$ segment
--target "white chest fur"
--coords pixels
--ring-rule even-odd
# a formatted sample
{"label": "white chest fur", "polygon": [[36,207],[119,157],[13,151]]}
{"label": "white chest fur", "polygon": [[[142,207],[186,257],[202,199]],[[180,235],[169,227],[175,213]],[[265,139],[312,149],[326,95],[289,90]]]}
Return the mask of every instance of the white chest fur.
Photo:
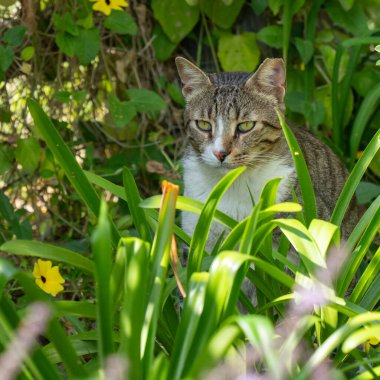
{"label": "white chest fur", "polygon": [[[251,193],[256,203],[264,186],[270,179],[282,177],[277,194],[277,202],[284,201],[288,194],[290,186],[289,179],[294,176],[295,170],[293,166],[289,166],[284,160],[279,159],[275,161],[271,161],[266,165],[257,169],[249,168],[239,176],[226,192],[218,205],[218,209],[239,221],[250,215],[252,210]],[[204,202],[214,187],[227,172],[226,170],[207,165],[195,158],[190,156],[184,159],[184,174],[185,196]],[[193,233],[199,216],[185,211],[182,215],[182,228],[191,236]],[[224,227],[214,223],[208,240],[207,249],[210,250],[213,246],[222,232]]]}

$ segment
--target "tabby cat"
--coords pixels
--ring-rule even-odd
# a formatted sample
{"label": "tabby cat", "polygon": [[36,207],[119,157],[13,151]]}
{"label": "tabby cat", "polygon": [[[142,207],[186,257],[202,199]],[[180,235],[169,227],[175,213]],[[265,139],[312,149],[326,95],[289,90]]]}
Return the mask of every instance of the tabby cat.
{"label": "tabby cat", "polygon": [[[286,88],[286,79],[285,66],[282,59],[266,59],[255,73],[232,72],[207,74],[183,57],[177,57],[176,64],[183,87],[183,93],[186,100],[185,119],[187,131],[190,143],[183,159],[185,196],[204,202],[213,188],[228,171],[237,167],[246,166],[247,170],[241,174],[224,195],[217,208],[239,221],[250,215],[252,208],[251,194],[257,200],[264,185],[269,179],[281,177],[277,195],[277,202],[292,201],[292,186],[299,195],[296,170],[286,141],[275,110],[277,109],[283,114],[285,110],[284,99]],[[314,137],[304,128],[292,128],[299,143],[306,160],[314,186],[319,218],[329,220],[339,195],[348,175],[347,169],[330,148]],[[343,237],[347,237],[357,220],[357,211],[352,207],[347,214],[342,226]],[[182,213],[182,227],[188,234],[192,235],[199,216],[191,213]],[[214,222],[206,247],[210,251],[223,231],[223,227]]]}

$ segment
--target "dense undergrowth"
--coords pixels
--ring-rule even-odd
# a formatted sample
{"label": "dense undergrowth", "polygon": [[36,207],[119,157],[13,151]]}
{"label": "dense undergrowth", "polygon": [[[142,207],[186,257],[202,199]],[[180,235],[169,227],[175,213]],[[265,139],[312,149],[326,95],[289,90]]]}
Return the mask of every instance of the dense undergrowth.
{"label": "dense undergrowth", "polygon": [[[17,372],[20,379],[98,378],[123,379],[235,378],[243,374],[265,379],[372,379],[380,376],[379,342],[380,250],[374,242],[380,226],[379,163],[380,136],[378,131],[380,70],[374,64],[379,58],[373,47],[380,42],[380,10],[378,0],[353,1],[203,0],[132,1],[124,11],[114,11],[108,16],[94,12],[88,0],[53,1],[0,1],[3,22],[0,26],[0,317],[0,378],[7,379]],[[181,113],[184,102],[174,70],[173,57],[179,54],[192,58],[207,71],[230,70],[251,71],[264,57],[283,56],[287,63],[287,119],[305,126],[330,145],[352,171],[329,222],[316,219],[314,193],[301,154],[293,155],[301,184],[304,209],[296,203],[274,204],[278,180],[268,182],[248,219],[238,222],[216,210],[220,197],[245,168],[232,171],[217,185],[205,205],[178,195],[177,185],[181,185],[179,159],[186,143]],[[53,261],[65,280],[64,291],[53,298],[38,288],[31,272],[38,259]],[[340,242],[339,226],[354,192],[367,210],[346,242]],[[212,219],[230,229],[212,252],[205,252],[205,244]],[[178,210],[201,214],[194,236],[188,236],[177,226]],[[245,276],[256,286],[255,300],[250,300],[240,289]],[[178,258],[184,245],[189,246],[189,264],[183,269]],[[282,125],[292,151],[300,152],[286,123]],[[278,227],[283,233],[277,249],[272,246],[272,231]],[[286,257],[290,245],[301,259],[298,266]],[[297,219],[278,219],[279,213],[293,213]],[[162,179],[170,181],[163,185],[163,196],[158,195]]]}
{"label": "dense undergrowth", "polygon": [[[52,152],[81,199],[98,219],[91,237],[91,256],[83,255],[68,249],[36,241],[14,240],[4,243],[0,249],[11,254],[54,260],[62,267],[75,268],[94,279],[96,303],[83,296],[73,302],[50,298],[37,287],[30,273],[18,269],[9,261],[1,259],[0,283],[4,292],[8,283],[16,280],[26,293],[27,306],[17,312],[17,303],[3,293],[1,300],[0,336],[3,353],[0,359],[3,377],[22,370],[21,378],[98,378],[169,379],[214,377],[234,378],[239,375],[261,373],[267,379],[307,379],[317,375],[327,379],[346,378],[365,379],[380,376],[378,347],[380,332],[378,304],[380,299],[379,270],[380,249],[372,250],[371,245],[380,226],[380,196],[373,202],[361,219],[345,244],[340,243],[339,226],[357,185],[380,146],[380,131],[375,135],[355,167],[342,192],[330,222],[316,219],[313,191],[307,170],[302,170],[305,162],[292,132],[282,120],[283,129],[294,156],[303,194],[308,194],[309,200],[303,210],[298,203],[275,203],[278,178],[268,182],[250,216],[239,223],[216,210],[217,204],[230,184],[244,171],[244,167],[230,171],[213,190],[204,205],[178,195],[178,186],[163,182],[163,195],[141,200],[134,178],[126,167],[123,171],[124,188],[93,174],[82,170],[50,120],[35,101],[29,99],[28,104],[37,130]],[[122,237],[107,210],[107,203],[101,200],[91,183],[128,202],[138,237]],[[174,224],[176,208],[201,214],[193,237],[188,236]],[[232,229],[211,254],[205,252],[206,239],[213,219]],[[190,246],[188,264],[184,269],[179,263],[175,238]],[[256,297],[251,301],[240,289],[245,275],[256,286]],[[273,249],[271,233],[276,226],[282,230],[283,237],[278,249]],[[46,337],[48,343],[33,349],[26,342],[41,334]],[[289,242],[300,256],[298,266],[287,259]],[[298,213],[298,219],[274,219],[279,212]],[[243,316],[237,312],[238,299],[248,313]],[[184,301],[182,308],[178,299],[176,288],[180,287]],[[347,291],[355,276],[355,285],[349,296]],[[18,327],[18,320],[25,314],[23,323]],[[222,361],[226,356],[233,361]],[[87,320],[96,320],[95,326]]]}

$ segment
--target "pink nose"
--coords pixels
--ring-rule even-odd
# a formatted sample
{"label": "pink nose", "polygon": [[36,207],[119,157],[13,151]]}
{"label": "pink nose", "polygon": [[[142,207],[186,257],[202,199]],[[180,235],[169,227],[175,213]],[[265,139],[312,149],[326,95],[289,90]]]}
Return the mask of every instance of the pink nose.
{"label": "pink nose", "polygon": [[213,153],[217,159],[221,162],[223,162],[225,159],[229,154],[230,153],[223,150],[221,151],[213,151]]}

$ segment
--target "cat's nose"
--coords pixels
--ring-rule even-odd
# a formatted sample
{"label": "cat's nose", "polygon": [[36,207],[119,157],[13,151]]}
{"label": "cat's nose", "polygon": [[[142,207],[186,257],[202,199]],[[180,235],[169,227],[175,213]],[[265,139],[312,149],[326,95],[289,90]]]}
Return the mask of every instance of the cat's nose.
{"label": "cat's nose", "polygon": [[213,153],[218,160],[222,163],[229,154],[230,153],[223,150],[219,151],[214,150]]}

